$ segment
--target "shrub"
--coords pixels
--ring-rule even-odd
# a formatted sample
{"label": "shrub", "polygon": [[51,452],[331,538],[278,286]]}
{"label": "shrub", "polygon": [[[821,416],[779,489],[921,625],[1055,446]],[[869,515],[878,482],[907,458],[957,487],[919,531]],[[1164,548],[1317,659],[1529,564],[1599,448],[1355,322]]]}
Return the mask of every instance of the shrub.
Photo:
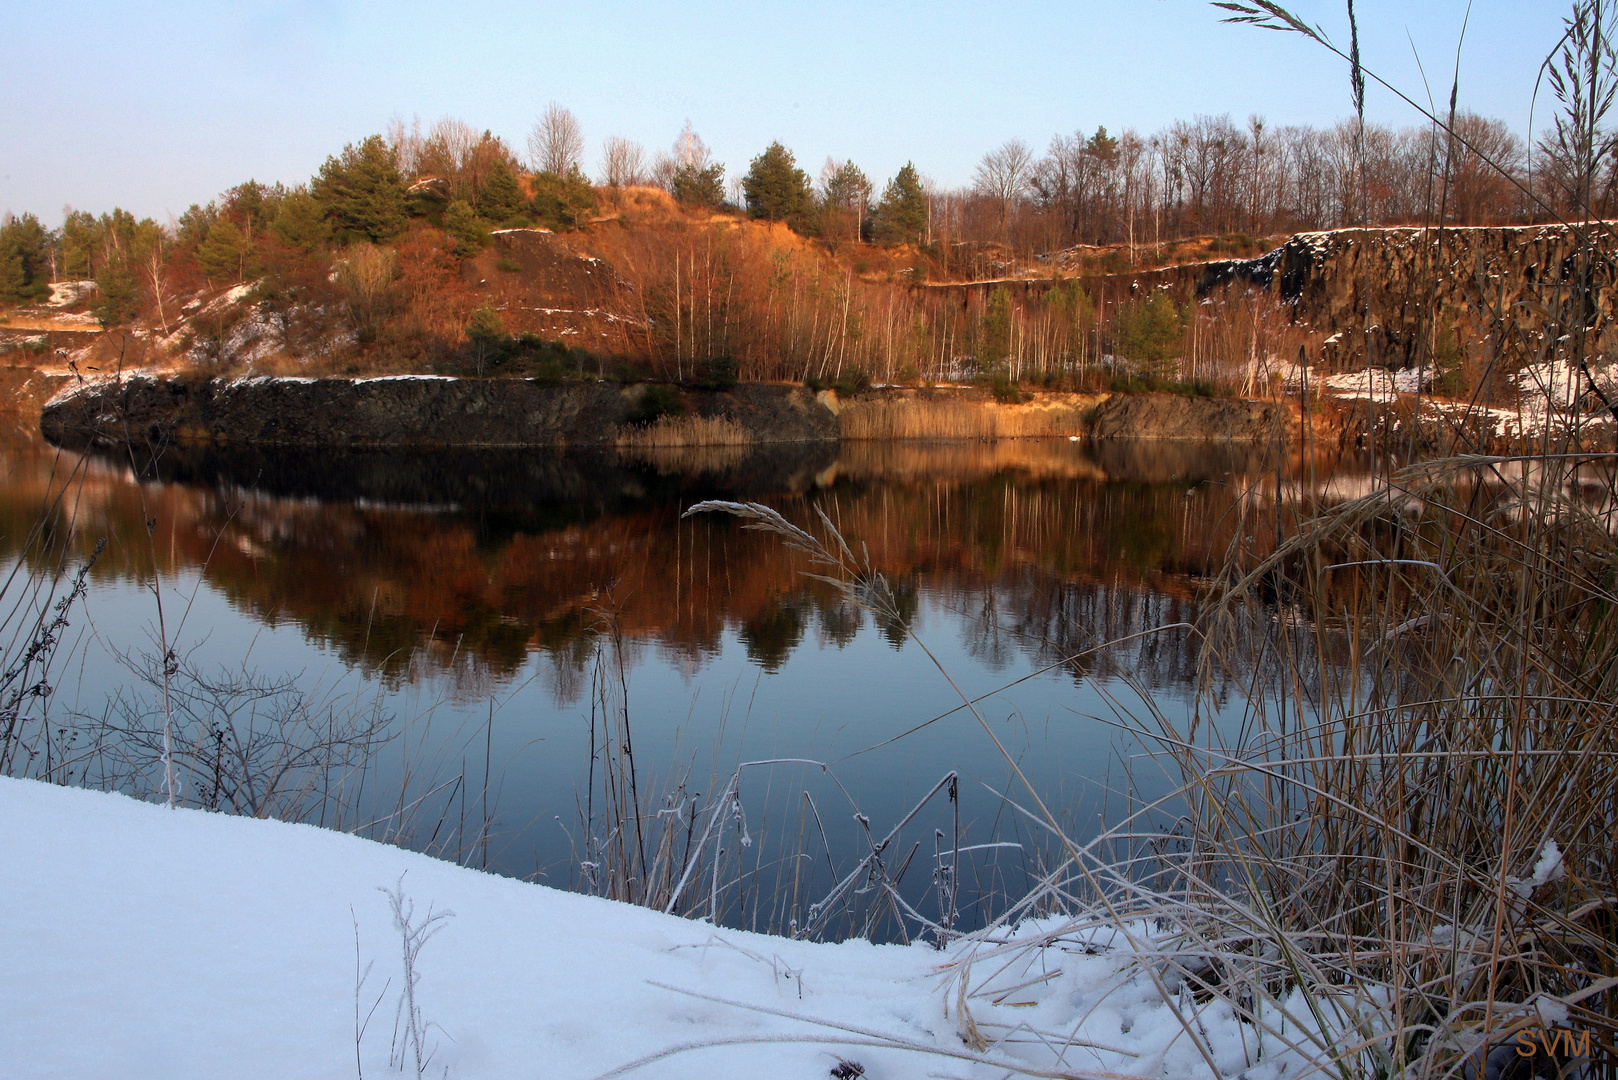
{"label": "shrub", "polygon": [[684,414],[684,405],[675,389],[663,384],[652,384],[645,387],[636,406],[626,417],[626,423],[635,426],[644,426],[649,425],[664,417],[677,417]]}
{"label": "shrub", "polygon": [[704,366],[696,385],[701,389],[717,391],[728,391],[734,388],[738,381],[738,363],[731,355],[725,354],[709,359]]}
{"label": "shrub", "polygon": [[869,387],[870,379],[868,375],[861,367],[850,367],[837,375],[831,382],[831,387],[841,396],[852,396]]}
{"label": "shrub", "polygon": [[1114,332],[1114,347],[1119,355],[1143,363],[1155,374],[1169,360],[1178,356],[1182,348],[1186,316],[1165,291],[1156,291],[1150,298],[1133,301],[1118,307]]}
{"label": "shrub", "polygon": [[1023,399],[1021,391],[1016,381],[1003,372],[997,372],[991,378],[990,385],[991,391],[998,402],[1006,404],[1013,404],[1020,403]]}
{"label": "shrub", "polygon": [[576,168],[564,177],[551,172],[541,172],[533,178],[534,193],[527,208],[540,224],[556,229],[572,229],[582,225],[596,204],[595,190]]}

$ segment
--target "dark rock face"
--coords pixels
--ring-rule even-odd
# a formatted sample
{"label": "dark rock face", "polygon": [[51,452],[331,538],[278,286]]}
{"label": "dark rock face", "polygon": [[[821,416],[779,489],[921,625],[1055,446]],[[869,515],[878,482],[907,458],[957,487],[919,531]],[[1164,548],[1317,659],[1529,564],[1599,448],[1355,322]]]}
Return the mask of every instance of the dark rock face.
{"label": "dark rock face", "polygon": [[1288,405],[1270,401],[1188,397],[1168,393],[1114,395],[1096,408],[1088,435],[1094,439],[1136,439],[1228,442],[1252,444],[1283,440],[1295,425]]}
{"label": "dark rock face", "polygon": [[[1181,302],[1232,287],[1265,291],[1288,307],[1295,322],[1328,336],[1323,356],[1310,357],[1336,371],[1363,367],[1368,359],[1388,369],[1408,367],[1435,330],[1475,340],[1499,330],[1505,337],[1530,339],[1584,290],[1608,326],[1618,317],[1618,241],[1609,227],[1593,224],[1572,227],[1552,225],[1445,228],[1393,227],[1299,233],[1263,257],[1247,260],[1221,260],[1080,277],[1093,296],[1112,301],[1167,290]],[[1031,306],[1066,279],[1035,278],[1017,281],[915,286],[939,294],[958,296],[963,304],[982,305],[994,288],[1008,288],[1017,302]],[[1599,249],[1594,258],[1580,261],[1581,235]]]}
{"label": "dark rock face", "polygon": [[1259,260],[1211,265],[1198,287],[1200,293],[1228,281],[1244,282],[1267,290],[1292,307],[1295,320],[1344,338],[1323,359],[1337,365],[1364,363],[1367,348],[1376,363],[1393,368],[1408,366],[1435,324],[1443,331],[1480,336],[1508,320],[1517,333],[1541,330],[1548,315],[1571,303],[1577,287],[1588,290],[1596,308],[1610,318],[1618,308],[1618,269],[1610,258],[1615,242],[1607,228],[1590,225],[1602,254],[1581,262],[1579,233],[1563,225],[1426,229],[1410,227],[1355,229],[1299,234]]}
{"label": "dark rock face", "polygon": [[[51,440],[72,445],[202,443],[311,448],[610,446],[640,402],[643,389],[604,383],[545,384],[524,380],[472,380],[406,377],[374,379],[255,379],[235,381],[139,378],[93,385],[47,406],[40,427]],[[686,414],[734,421],[757,443],[807,442],[837,439],[836,417],[808,391],[798,387],[749,384],[727,393],[691,390],[681,395]]]}
{"label": "dark rock face", "polygon": [[[431,378],[207,381],[139,378],[93,384],[46,406],[39,427],[51,441],[68,446],[192,447],[339,452],[372,450],[511,449],[542,447],[585,449],[615,447],[645,388],[603,383],[542,384],[521,380],[460,380]],[[1095,439],[1179,440],[1254,445],[1284,440],[1297,424],[1294,406],[1275,402],[1142,394],[1109,396],[1084,415],[1070,408],[1065,413],[1075,434]],[[742,383],[729,392],[687,391],[679,396],[687,417],[724,419],[739,427],[749,447],[836,443],[841,437],[838,414],[804,387]],[[1038,400],[1018,406],[999,406],[984,395],[952,402],[961,409],[1050,411]],[[927,430],[932,414],[924,411],[895,437],[929,438],[950,433]],[[914,405],[914,395],[893,391],[893,401],[900,410]],[[1022,434],[1051,434],[1034,424],[1009,429]]]}

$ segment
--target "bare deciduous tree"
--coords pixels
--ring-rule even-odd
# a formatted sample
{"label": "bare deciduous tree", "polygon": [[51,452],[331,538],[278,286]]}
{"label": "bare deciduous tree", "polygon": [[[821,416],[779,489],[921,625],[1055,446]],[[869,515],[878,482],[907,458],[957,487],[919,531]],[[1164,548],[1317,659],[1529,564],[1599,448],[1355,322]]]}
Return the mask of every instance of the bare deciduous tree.
{"label": "bare deciduous tree", "polygon": [[1002,229],[1009,220],[1012,210],[1026,189],[1034,159],[1032,150],[1021,139],[1011,139],[996,150],[986,153],[980,162],[974,175],[974,190],[991,198],[998,204]]}
{"label": "bare deciduous tree", "polygon": [[420,159],[425,140],[421,131],[421,120],[414,116],[408,124],[397,114],[388,124],[386,135],[388,145],[394,154],[401,173],[408,177],[417,176],[420,170]]}
{"label": "bare deciduous tree", "polygon": [[578,120],[569,110],[558,103],[553,102],[548,105],[528,136],[528,149],[532,168],[537,172],[547,172],[559,176],[565,176],[581,166],[584,149],[584,140]]}
{"label": "bare deciduous tree", "polygon": [[637,142],[618,136],[608,137],[604,144],[601,170],[602,183],[607,186],[618,187],[637,185],[645,183],[647,170],[644,148]]}

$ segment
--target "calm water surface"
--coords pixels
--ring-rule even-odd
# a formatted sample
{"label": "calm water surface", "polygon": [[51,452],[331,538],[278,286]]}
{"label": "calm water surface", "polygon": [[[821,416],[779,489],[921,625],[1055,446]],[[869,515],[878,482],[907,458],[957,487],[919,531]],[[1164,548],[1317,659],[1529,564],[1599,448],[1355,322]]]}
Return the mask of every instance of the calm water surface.
{"label": "calm water surface", "polygon": [[[37,569],[78,565],[105,539],[57,661],[55,715],[106,716],[154,693],[131,674],[160,654],[154,574],[176,663],[215,682],[289,680],[308,698],[345,713],[387,716],[395,736],[366,773],[368,822],[408,844],[502,872],[568,886],[593,873],[585,839],[610,792],[600,714],[627,707],[636,792],[650,816],[659,806],[700,810],[742,761],[785,758],[820,761],[749,768],[741,800],[755,878],[795,873],[795,902],[766,880],[731,918],[764,927],[820,890],[949,771],[959,772],[961,843],[1026,843],[961,856],[967,894],[1015,888],[1038,846],[1003,797],[1028,798],[950,683],[981,702],[982,715],[1047,801],[1082,834],[1162,784],[1117,720],[1156,709],[1178,721],[1192,708],[1196,638],[1174,629],[1063,661],[1103,642],[1191,618],[1199,591],[1278,489],[1276,475],[1243,454],[1195,446],[1015,442],[680,452],[657,458],[527,452],[268,453],[168,450],[157,461],[18,443],[4,449],[0,517],[4,558]],[[895,587],[908,622],[881,624],[811,577],[807,560],[725,516],[680,517],[685,508],[706,498],[759,500],[807,527],[817,506]],[[954,831],[950,808],[938,799],[910,828],[930,868],[936,827]],[[53,524],[56,547],[27,540],[42,516]],[[208,801],[209,776],[184,776],[192,801]],[[149,770],[118,785],[150,794],[158,781]],[[931,869],[913,870],[920,905]]]}

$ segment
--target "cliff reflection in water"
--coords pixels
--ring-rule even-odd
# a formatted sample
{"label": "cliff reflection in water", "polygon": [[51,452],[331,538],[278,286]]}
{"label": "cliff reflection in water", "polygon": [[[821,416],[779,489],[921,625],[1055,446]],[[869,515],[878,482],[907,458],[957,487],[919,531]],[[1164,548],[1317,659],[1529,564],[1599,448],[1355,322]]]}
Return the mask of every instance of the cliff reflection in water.
{"label": "cliff reflection in water", "polygon": [[[1020,652],[1054,660],[1097,642],[1190,617],[1198,581],[1217,570],[1251,510],[1251,489],[1275,491],[1276,473],[1251,455],[1206,445],[1018,443],[882,444],[620,454],[565,454],[544,451],[260,452],[172,449],[136,476],[127,458],[14,446],[0,497],[4,553],[15,558],[52,495],[67,491],[53,512],[54,528],[83,556],[104,536],[109,547],[93,570],[98,579],[150,576],[154,559],[165,573],[195,571],[239,609],[271,625],[292,622],[351,664],[395,680],[446,669],[476,684],[509,676],[536,649],[548,654],[558,698],[577,696],[594,631],[611,615],[625,634],[668,651],[688,667],[700,666],[732,626],[754,662],[773,671],[811,634],[838,645],[851,639],[867,617],[804,576],[806,560],[721,515],[680,520],[682,509],[707,497],[765,501],[806,527],[819,505],[915,608],[925,595],[963,612],[975,655],[995,667]],[[1150,686],[1185,685],[1196,663],[1189,636],[1157,635],[1071,664],[1076,676],[1115,664]],[[904,630],[880,627],[897,644]]]}

